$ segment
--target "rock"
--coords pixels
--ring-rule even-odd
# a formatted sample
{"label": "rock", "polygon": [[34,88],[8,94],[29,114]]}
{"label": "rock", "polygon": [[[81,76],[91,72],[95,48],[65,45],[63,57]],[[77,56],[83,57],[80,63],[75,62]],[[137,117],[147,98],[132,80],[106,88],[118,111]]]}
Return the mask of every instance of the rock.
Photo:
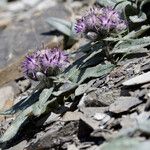
{"label": "rock", "polygon": [[136,119],[127,117],[123,118],[122,118],[120,122],[120,124],[122,127],[123,128],[130,128],[128,127],[132,128],[130,127],[135,126],[137,125],[137,123]]}
{"label": "rock", "polygon": [[103,129],[98,129],[100,130],[95,130],[90,134],[92,138],[93,137],[100,137],[101,138],[102,137],[107,140],[109,140],[110,139],[112,134],[111,131]]}
{"label": "rock", "polygon": [[120,113],[125,112],[129,110],[133,107],[138,105],[138,104],[142,103],[142,101],[135,97],[119,97],[115,102],[110,105],[109,110],[110,111],[114,113]]}
{"label": "rock", "polygon": [[21,92],[25,92],[27,89],[31,87],[31,81],[28,79],[24,79],[26,80],[19,80],[18,83],[17,83]]}
{"label": "rock", "polygon": [[133,78],[126,81],[122,83],[124,86],[130,86],[135,85],[142,84],[150,82],[150,72],[146,72],[148,73],[144,73],[138,76],[134,77]]}
{"label": "rock", "polygon": [[81,108],[80,111],[84,113],[84,115],[89,116],[87,117],[91,117],[95,115],[95,113],[100,113],[100,114],[105,112],[108,111],[108,107],[83,107],[85,108]]}
{"label": "rock", "polygon": [[11,21],[11,19],[7,18],[3,19],[1,19],[0,22],[0,31],[7,27],[10,23]]}
{"label": "rock", "polygon": [[7,109],[13,105],[14,98],[15,94],[13,87],[9,86],[7,86],[0,89],[0,110],[4,110]]}
{"label": "rock", "polygon": [[24,3],[21,2],[21,1],[18,1],[10,3],[7,5],[7,9],[10,11],[15,12],[21,11],[25,9],[25,7]]}
{"label": "rock", "polygon": [[78,120],[84,115],[80,112],[66,112],[63,117],[62,120],[63,121],[73,121]]}
{"label": "rock", "polygon": [[[22,73],[20,65],[23,60],[24,60],[24,57],[20,57],[18,60],[10,65],[9,64],[6,68],[0,69],[0,86],[5,84],[9,82],[17,79],[22,77],[23,75],[23,73]],[[2,65],[1,63],[0,65]]]}
{"label": "rock", "polygon": [[143,122],[149,119],[150,115],[150,112],[143,112],[139,114],[136,118],[137,121],[139,122]]}
{"label": "rock", "polygon": [[36,4],[40,2],[40,0],[31,0],[33,1],[25,0],[20,0],[26,5],[32,7],[36,5]]}
{"label": "rock", "polygon": [[27,143],[27,141],[25,140],[16,145],[6,150],[24,150]]}
{"label": "rock", "polygon": [[[48,9],[48,8],[56,6],[57,3],[56,0],[46,0],[44,1],[43,1],[37,5],[35,9],[37,10],[41,10]],[[60,13],[59,12],[59,14],[60,14]]]}
{"label": "rock", "polygon": [[107,106],[114,102],[116,97],[119,93],[117,90],[117,92],[115,91],[103,92],[99,89],[96,90],[96,88],[93,88],[94,91],[89,92],[88,94],[84,93],[83,97],[82,97],[78,106],[79,107],[85,107],[83,106],[90,107],[95,107],[100,106],[98,107]]}
{"label": "rock", "polygon": [[6,7],[7,1],[5,0],[0,0],[0,9],[4,9],[2,8]]}
{"label": "rock", "polygon": [[106,114],[102,113],[95,113],[94,118],[93,116],[94,119],[99,121],[104,119],[106,116]]}
{"label": "rock", "polygon": [[94,120],[91,118],[83,116],[82,118],[81,116],[81,120],[92,129],[95,130],[96,130],[100,128],[99,126],[99,122]]}
{"label": "rock", "polygon": [[108,115],[106,115],[100,122],[100,123],[101,128],[104,128],[104,125],[112,118]]}
{"label": "rock", "polygon": [[44,149],[42,150],[48,149],[52,149],[58,147],[60,147],[64,143],[69,142],[73,142],[73,136],[77,131],[78,122],[71,122],[64,125],[62,123],[58,122],[53,125],[51,125],[47,131],[48,132],[44,132],[44,134],[40,135],[40,138],[39,136],[37,140],[33,139],[29,145],[26,149],[29,150],[42,149],[40,150]]}
{"label": "rock", "polygon": [[[62,5],[59,5],[55,6],[50,8],[52,9],[44,9],[43,11],[39,11],[37,16],[37,13],[31,14],[29,18],[19,21],[15,21],[2,32],[0,38],[0,46],[1,44],[0,51],[0,60],[1,60],[0,64],[0,68],[2,68],[8,66],[8,64],[11,64],[16,61],[19,57],[24,55],[25,54],[30,50],[34,50],[37,48],[41,48],[41,45],[43,41],[46,46],[48,42],[49,43],[55,37],[53,33],[50,32],[54,30],[54,29],[47,24],[45,20],[49,17],[56,17],[64,19],[68,19],[71,15],[71,13],[65,9],[66,8]],[[47,3],[47,7],[51,7],[48,5]],[[16,34],[19,33],[21,34]]]}
{"label": "rock", "polygon": [[70,144],[72,145],[68,145],[67,150],[78,150],[78,148],[74,145],[76,144]]}

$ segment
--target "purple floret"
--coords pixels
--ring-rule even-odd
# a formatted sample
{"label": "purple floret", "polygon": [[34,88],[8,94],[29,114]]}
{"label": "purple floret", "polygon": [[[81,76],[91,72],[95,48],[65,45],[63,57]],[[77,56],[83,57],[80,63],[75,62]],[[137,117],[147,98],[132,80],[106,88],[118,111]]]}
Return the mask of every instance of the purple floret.
{"label": "purple floret", "polygon": [[40,64],[38,60],[37,54],[35,53],[34,53],[31,55],[26,56],[26,58],[22,64],[22,68],[25,75],[25,76],[30,78],[34,80],[37,80],[36,75],[37,72],[40,71]]}
{"label": "purple floret", "polygon": [[105,33],[105,35],[107,35],[111,33],[113,33],[124,30],[128,27],[127,26],[124,20],[120,18],[120,13],[115,10],[111,8],[105,7],[107,8],[94,7],[87,11],[86,13],[83,17],[82,15],[82,19],[78,19],[75,26],[75,29],[77,33],[83,33],[87,34],[89,32],[94,32],[98,34],[99,35],[101,35],[101,33]]}
{"label": "purple floret", "polygon": [[25,74],[25,76],[26,76],[34,80],[38,80],[36,75],[37,75],[38,72],[40,72],[44,74],[46,76],[56,75],[57,73],[61,71],[66,67],[67,67],[69,63],[68,58],[68,57],[64,52],[57,48],[52,48],[54,49],[48,49],[42,50],[32,54],[33,55],[28,55],[23,63],[22,67]]}
{"label": "purple floret", "polygon": [[68,63],[68,56],[61,50],[57,48],[55,48],[51,49],[43,50],[45,51],[41,57],[41,65],[43,70],[46,75],[50,75],[54,73],[55,72],[57,72],[64,69],[67,65]]}

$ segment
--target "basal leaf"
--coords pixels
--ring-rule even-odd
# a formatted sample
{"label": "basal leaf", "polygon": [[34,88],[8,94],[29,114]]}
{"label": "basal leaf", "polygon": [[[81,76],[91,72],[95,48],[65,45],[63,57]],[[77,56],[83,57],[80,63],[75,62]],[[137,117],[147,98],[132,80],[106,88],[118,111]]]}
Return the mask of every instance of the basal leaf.
{"label": "basal leaf", "polygon": [[106,64],[102,65],[100,64],[98,65],[93,67],[81,69],[77,80],[78,84],[79,84],[83,83],[86,79],[91,78],[99,77],[103,76],[107,74],[111,71],[113,71],[111,70],[115,67],[114,66],[113,64]]}
{"label": "basal leaf", "polygon": [[40,92],[41,89],[44,88],[45,85],[41,82],[34,88],[34,89],[30,96],[29,96],[25,99],[23,99],[17,103],[9,109],[3,112],[0,112],[0,115],[12,115],[18,112],[18,111],[22,111],[34,104],[37,100],[38,101],[39,96]]}
{"label": "basal leaf", "polygon": [[47,101],[51,94],[52,94],[53,88],[49,88],[51,89],[44,89],[40,95],[39,97],[39,101],[27,108],[21,112],[19,114],[9,127],[4,134],[0,139],[0,141],[1,143],[11,140],[17,133],[22,125],[24,125],[25,121],[27,120],[29,116],[34,115],[34,116],[38,116],[45,112],[46,108],[48,104]]}
{"label": "basal leaf", "polygon": [[125,39],[136,38],[140,36],[148,30],[150,29],[150,25],[143,25],[143,27],[142,25],[140,29],[136,31],[132,31],[122,38]]}
{"label": "basal leaf", "polygon": [[142,11],[139,15],[129,16],[130,20],[134,23],[138,23],[143,22],[147,20],[147,17],[145,13],[143,12]]}
{"label": "basal leaf", "polygon": [[54,90],[53,95],[59,97],[57,96],[64,95],[70,91],[74,89],[79,85],[75,83],[66,83],[65,85],[65,83],[57,90],[59,91],[55,91]]}
{"label": "basal leaf", "polygon": [[27,114],[26,116],[27,112],[28,111],[30,110],[29,109],[25,110],[25,111],[20,113],[12,123],[10,126],[2,136],[0,139],[0,143],[2,143],[6,142],[10,140],[16,135],[20,128],[25,122],[28,118]]}
{"label": "basal leaf", "polygon": [[62,19],[51,17],[50,16],[47,20],[47,23],[51,26],[52,26],[59,31],[69,36],[72,36],[73,35],[72,28],[72,23]]}
{"label": "basal leaf", "polygon": [[39,97],[39,101],[35,103],[32,107],[33,112],[32,110],[32,112],[34,115],[35,116],[39,117],[37,116],[39,116],[46,111],[47,106],[46,103],[49,98],[50,97],[52,93],[54,88],[53,87],[49,89],[44,89],[40,95]]}
{"label": "basal leaf", "polygon": [[125,9],[126,6],[131,4],[131,2],[127,0],[96,0],[96,2],[102,6],[106,7],[110,7],[114,8],[116,5],[116,9],[120,11],[123,11],[121,10]]}
{"label": "basal leaf", "polygon": [[150,45],[150,37],[142,37],[144,38],[135,39],[131,39],[124,41],[120,42],[117,44],[116,45],[113,50],[112,53],[137,53],[135,52],[141,48],[143,48],[149,45]]}

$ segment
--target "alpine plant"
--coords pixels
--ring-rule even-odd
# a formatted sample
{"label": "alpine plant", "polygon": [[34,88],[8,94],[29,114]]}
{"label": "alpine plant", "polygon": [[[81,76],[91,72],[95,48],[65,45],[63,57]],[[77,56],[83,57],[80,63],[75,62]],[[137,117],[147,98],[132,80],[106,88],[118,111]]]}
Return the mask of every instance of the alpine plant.
{"label": "alpine plant", "polygon": [[66,68],[69,64],[68,55],[63,51],[57,48],[52,48],[54,49],[46,49],[40,50],[29,55],[27,55],[23,63],[22,64],[22,68],[25,75],[25,77],[35,80],[39,80],[38,77],[39,74],[41,74],[46,77],[51,76],[57,75]]}
{"label": "alpine plant", "polygon": [[111,8],[108,7],[104,8],[96,7],[96,6],[94,7],[89,9],[81,18],[76,21],[75,28],[76,33],[82,33],[87,36],[91,34],[89,33],[92,33],[98,37],[105,37],[113,33],[118,33],[126,29],[127,27],[126,21],[121,18],[121,14],[115,10]]}

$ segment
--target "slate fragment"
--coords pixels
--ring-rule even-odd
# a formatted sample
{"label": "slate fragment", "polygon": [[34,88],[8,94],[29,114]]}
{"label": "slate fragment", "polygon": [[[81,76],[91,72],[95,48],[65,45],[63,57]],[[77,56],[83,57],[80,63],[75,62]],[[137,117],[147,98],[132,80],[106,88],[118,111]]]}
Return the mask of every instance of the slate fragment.
{"label": "slate fragment", "polygon": [[135,97],[118,97],[116,101],[110,105],[109,110],[111,112],[116,113],[120,113],[128,111],[132,108],[136,106],[141,103],[142,103],[142,101]]}

